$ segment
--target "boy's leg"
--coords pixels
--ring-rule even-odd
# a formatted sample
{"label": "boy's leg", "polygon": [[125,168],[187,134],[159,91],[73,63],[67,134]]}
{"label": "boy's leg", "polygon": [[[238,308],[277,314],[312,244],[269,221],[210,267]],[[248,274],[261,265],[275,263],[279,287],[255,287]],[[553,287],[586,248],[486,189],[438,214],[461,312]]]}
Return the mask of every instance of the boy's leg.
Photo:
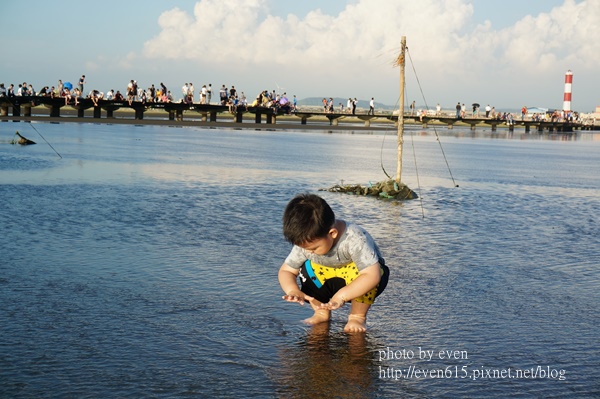
{"label": "boy's leg", "polygon": [[314,325],[320,323],[326,322],[330,320],[331,311],[326,309],[321,309],[322,302],[315,299],[310,302],[311,307],[312,307],[314,312],[313,316],[309,318],[304,320],[304,323],[311,325]]}
{"label": "boy's leg", "polygon": [[[354,299],[351,303],[351,310],[348,318],[348,322],[344,329],[345,332],[366,332],[366,319],[367,313],[371,306],[374,302],[376,297],[383,292],[387,285],[389,277],[389,269],[385,264],[381,264],[381,278],[378,286],[374,288],[360,297]],[[358,271],[356,271],[356,275],[358,275]]]}
{"label": "boy's leg", "polygon": [[350,333],[355,332],[366,332],[366,319],[367,313],[371,305],[353,300],[351,304],[351,308],[350,313],[348,317],[348,321],[343,331]]}
{"label": "boy's leg", "polygon": [[299,274],[301,285],[301,291],[314,298],[310,303],[315,315],[303,321],[306,323],[312,325],[328,321],[330,320],[331,312],[330,310],[319,308],[322,304],[328,302],[330,298],[334,295],[337,290],[345,285],[344,279],[331,280],[327,280],[330,274],[333,269],[314,264],[307,260],[300,270]]}

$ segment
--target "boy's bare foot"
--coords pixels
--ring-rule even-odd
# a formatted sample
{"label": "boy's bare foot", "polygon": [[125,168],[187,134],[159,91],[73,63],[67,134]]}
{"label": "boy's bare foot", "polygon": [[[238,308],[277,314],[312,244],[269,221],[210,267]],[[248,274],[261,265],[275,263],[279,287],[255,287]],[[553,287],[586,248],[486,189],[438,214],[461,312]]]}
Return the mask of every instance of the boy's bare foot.
{"label": "boy's bare foot", "polygon": [[348,317],[348,321],[344,329],[345,332],[350,333],[362,332],[366,332],[366,316],[356,315],[351,313]]}
{"label": "boy's bare foot", "polygon": [[324,310],[317,310],[312,317],[309,318],[304,320],[304,323],[311,325],[314,325],[320,323],[326,322],[330,320],[330,311]]}

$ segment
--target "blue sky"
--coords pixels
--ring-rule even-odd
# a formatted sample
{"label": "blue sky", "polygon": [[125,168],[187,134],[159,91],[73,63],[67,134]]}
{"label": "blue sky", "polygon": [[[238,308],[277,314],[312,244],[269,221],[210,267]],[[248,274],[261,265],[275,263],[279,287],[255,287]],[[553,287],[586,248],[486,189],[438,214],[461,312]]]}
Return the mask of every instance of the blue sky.
{"label": "blue sky", "polygon": [[562,108],[565,71],[573,70],[573,109],[591,113],[600,102],[600,81],[597,77],[600,58],[600,0],[531,0],[494,2],[487,0],[362,0],[337,1],[227,0],[150,0],[126,1],[106,0],[102,2],[29,0],[0,2],[3,25],[0,82],[7,84],[26,81],[38,89],[45,85],[55,85],[59,79],[76,82],[83,73],[87,79],[86,89],[124,90],[129,79],[135,79],[144,87],[164,82],[178,98],[183,83],[192,82],[197,90],[204,84],[235,86],[252,99],[260,90],[282,89],[299,97],[357,97],[394,105],[398,99],[398,69],[392,66],[402,35],[406,36],[412,62],[407,69],[407,99],[434,108],[437,102],[450,109],[456,102],[489,104],[499,108],[519,108],[523,105]]}

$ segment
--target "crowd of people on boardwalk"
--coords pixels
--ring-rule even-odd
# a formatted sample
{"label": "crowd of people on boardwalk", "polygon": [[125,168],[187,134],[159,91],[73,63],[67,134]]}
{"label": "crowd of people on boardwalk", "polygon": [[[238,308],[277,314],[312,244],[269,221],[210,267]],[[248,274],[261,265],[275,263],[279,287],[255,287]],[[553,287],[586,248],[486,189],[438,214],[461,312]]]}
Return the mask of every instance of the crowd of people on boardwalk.
{"label": "crowd of people on boardwalk", "polygon": [[[356,98],[348,98],[345,108],[344,104],[340,102],[338,106],[338,113],[343,114],[345,113],[355,115],[358,101]],[[324,98],[322,99],[323,113],[335,113],[334,101],[332,97],[328,98],[330,99]],[[374,99],[372,98],[370,102],[370,106],[369,113],[374,115]]]}
{"label": "crowd of people on boardwalk", "polygon": [[[132,79],[128,83],[124,94],[119,90],[112,89],[105,93],[96,89],[84,94],[85,75],[82,75],[75,88],[70,82],[63,83],[61,79],[56,86],[44,86],[40,91],[36,91],[31,84],[24,82],[16,88],[13,83],[6,87],[4,83],[0,83],[0,96],[9,98],[29,96],[38,96],[64,99],[66,105],[78,105],[84,99],[91,99],[95,107],[99,105],[99,100],[106,100],[120,102],[127,101],[130,106],[133,102],[150,103],[167,103],[176,101],[171,91],[161,82],[156,88],[154,84],[145,89],[140,86],[136,80]],[[244,92],[239,92],[233,85],[229,88],[223,84],[218,93],[218,100],[213,102],[213,95],[217,96],[211,84],[203,84],[197,93],[193,82],[187,82],[181,88],[182,96],[179,102],[187,104],[218,105],[227,106],[229,111],[233,113],[240,107],[256,106],[272,108],[278,112],[288,113],[297,112],[297,100],[295,95],[290,100],[285,93],[278,93],[274,90],[270,93],[267,89],[259,93],[253,101],[249,102]]]}
{"label": "crowd of people on boardwalk", "polygon": [[[99,106],[99,100],[105,100],[119,102],[127,101],[130,106],[133,102],[150,103],[167,103],[176,101],[172,93],[162,81],[157,87],[153,84],[144,90],[133,78],[127,85],[124,96],[119,90],[112,89],[105,93],[96,89],[91,90],[85,96],[84,87],[87,78],[83,74],[75,87],[69,82],[58,81],[56,86],[45,86],[37,92],[31,83],[24,82],[16,86],[12,83],[6,88],[4,83],[0,83],[0,98],[5,97],[9,98],[31,96],[38,96],[64,99],[65,105],[78,105],[82,99],[90,99],[94,106]],[[203,84],[197,94],[193,83],[189,82],[184,84],[181,89],[182,96],[179,102],[188,104],[215,105],[227,106],[230,113],[235,113],[239,107],[257,107],[271,108],[278,113],[284,113],[288,114],[297,112],[297,99],[295,95],[290,100],[285,93],[277,93],[275,89],[271,92],[265,90],[260,92],[250,103],[243,91],[239,93],[233,84],[229,89],[224,83],[219,90],[217,101],[213,102],[213,95],[217,96],[211,84]],[[458,102],[456,108],[455,118],[462,119],[469,117],[492,119],[514,124],[515,116],[512,112],[499,112],[488,104],[484,109],[484,115],[480,110],[480,104],[473,103],[469,111],[465,103]],[[557,110],[531,113],[525,106],[521,108],[521,120],[526,120],[556,122],[577,122],[581,120],[580,116],[577,112]],[[442,108],[438,103],[435,110],[416,109],[415,101],[409,104],[410,115],[418,117],[422,121],[425,116],[442,116]],[[338,113],[355,115],[358,102],[357,98],[348,98],[345,106],[340,101]],[[323,113],[335,113],[334,100],[330,97],[322,99]],[[374,98],[370,98],[368,115],[375,115]]]}
{"label": "crowd of people on boardwalk", "polygon": [[[510,112],[498,112],[494,106],[486,105],[482,111],[479,103],[473,103],[469,108],[464,103],[458,102],[455,107],[455,115],[452,112],[444,113],[440,104],[436,105],[435,110],[423,109],[417,109],[414,101],[408,105],[410,116],[418,117],[421,122],[426,117],[437,117],[454,115],[455,119],[476,118],[493,120],[505,122],[508,125],[514,125],[518,117],[518,112],[514,113]],[[535,109],[529,109],[525,106],[520,109],[520,121],[548,122],[582,122],[582,117],[578,112],[570,111]]]}
{"label": "crowd of people on boardwalk", "polygon": [[[561,111],[557,110],[531,113],[526,106],[523,106],[520,111],[522,121],[527,120],[538,122],[580,122],[580,116],[578,112],[570,111]],[[512,126],[515,122],[515,115],[510,112],[497,112],[496,109],[488,104],[485,108],[485,118],[493,120],[503,121]],[[464,103],[457,102],[456,108],[456,119],[464,119],[467,115],[467,109]],[[476,103],[472,104],[471,116],[473,118],[484,118],[480,111],[480,105]],[[438,105],[437,111],[439,114],[439,103]]]}
{"label": "crowd of people on boardwalk", "polygon": [[270,94],[268,90],[264,90],[257,95],[251,106],[259,106],[268,108],[272,108],[278,112],[282,112],[288,114],[297,112],[297,99],[295,94],[291,101],[285,92],[282,94],[277,94],[274,89]]}
{"label": "crowd of people on boardwalk", "polygon": [[[176,101],[171,91],[161,82],[157,87],[152,83],[146,90],[141,87],[136,80],[132,79],[128,83],[124,94],[119,90],[112,89],[105,93],[96,89],[90,91],[84,96],[85,75],[82,75],[76,88],[69,82],[58,81],[56,86],[44,86],[39,92],[35,91],[32,85],[24,82],[15,89],[13,83],[7,88],[0,82],[0,97],[38,96],[64,99],[66,105],[78,105],[84,99],[91,99],[94,106],[99,106],[99,100],[105,100],[119,102],[127,102],[131,106],[134,102],[149,103],[167,103]],[[223,84],[218,92],[218,100],[213,102],[213,96],[217,95],[211,84],[203,84],[197,93],[193,82],[185,82],[181,89],[182,96],[179,102],[187,104],[216,105],[227,106],[230,113],[235,113],[239,107],[256,107],[271,108],[278,113],[290,114],[297,112],[298,108],[296,94],[290,99],[286,92],[280,93],[274,91],[263,90],[250,102],[243,91],[239,93],[233,84],[230,88]],[[338,107],[340,113],[356,114],[357,99],[348,98],[346,109],[341,102]],[[335,113],[333,97],[328,100],[323,98],[323,112],[328,113]],[[371,97],[369,113],[374,115],[374,98]]]}

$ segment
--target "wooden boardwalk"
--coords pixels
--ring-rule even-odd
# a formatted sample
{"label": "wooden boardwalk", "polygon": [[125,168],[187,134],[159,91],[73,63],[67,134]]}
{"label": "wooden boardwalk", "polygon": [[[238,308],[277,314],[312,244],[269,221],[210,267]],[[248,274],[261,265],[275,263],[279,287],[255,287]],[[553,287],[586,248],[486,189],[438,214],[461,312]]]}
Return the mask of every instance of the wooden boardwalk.
{"label": "wooden boardwalk", "polygon": [[[303,110],[291,113],[286,113],[273,108],[245,106],[239,106],[232,112],[225,105],[172,102],[166,103],[162,102],[116,101],[102,99],[97,101],[97,106],[90,98],[78,99],[78,105],[74,105],[74,100],[65,105],[65,99],[60,97],[24,96],[17,96],[12,98],[4,97],[0,98],[0,118],[9,116],[9,110],[12,110],[13,120],[32,116],[32,108],[42,106],[48,109],[48,116],[54,120],[61,117],[61,110],[66,107],[76,110],[78,118],[91,119],[85,117],[86,111],[92,109],[92,119],[111,119],[115,117],[115,111],[122,109],[129,109],[134,111],[134,120],[140,121],[144,119],[145,113],[150,110],[161,110],[165,112],[165,120],[183,122],[185,115],[191,112],[200,117],[201,122],[217,122],[217,115],[229,114],[233,118],[226,118],[228,123],[243,123],[244,115],[249,113],[254,115],[254,124],[276,124],[277,117],[283,115],[291,115],[300,119],[301,125],[307,125],[310,118],[327,119],[331,127],[338,127],[340,121],[351,118],[364,121],[364,128],[372,128],[372,122],[397,122],[399,116],[391,114],[380,114],[370,115],[366,113],[351,114],[347,113],[329,113]],[[420,124],[424,129],[434,124],[439,125],[446,125],[448,129],[458,126],[468,126],[473,130],[482,126],[489,126],[493,132],[501,125],[505,125],[510,131],[517,127],[523,127],[527,133],[532,130],[542,132],[572,132],[578,130],[600,130],[600,126],[587,125],[573,122],[552,122],[515,119],[509,124],[504,120],[477,117],[456,118],[445,115],[435,116],[429,115],[420,117],[418,116],[404,115],[405,122]]]}
{"label": "wooden boardwalk", "polygon": [[[72,99],[67,105],[64,98],[57,97],[27,96],[18,96],[10,98],[6,97],[0,98],[0,117],[9,115],[9,109],[12,109],[12,116],[17,117],[23,116],[31,117],[32,107],[43,106],[48,109],[48,117],[59,118],[64,107],[71,107],[76,110],[78,118],[84,118],[86,110],[93,109],[93,119],[101,119],[103,115],[107,118],[114,118],[115,111],[122,109],[129,109],[134,111],[134,120],[143,120],[146,110],[160,110],[165,111],[169,121],[183,121],[184,111],[190,111],[197,112],[203,121],[217,122],[217,114],[229,112],[229,107],[224,105],[172,102],[149,102],[131,101],[97,100],[97,106],[90,98],[79,99],[77,106]],[[236,122],[242,122],[244,113],[251,113],[255,115],[255,123],[261,123],[263,116],[267,124],[273,124],[277,114],[274,109],[262,107],[245,107],[239,106],[232,114]]]}
{"label": "wooden boardwalk", "polygon": [[[404,120],[410,122],[421,124],[424,129],[434,123],[446,125],[448,129],[452,129],[456,125],[465,125],[469,126],[471,130],[475,130],[477,126],[490,126],[492,131],[496,131],[498,126],[502,125],[506,125],[509,130],[514,130],[515,127],[524,127],[526,132],[533,130],[541,132],[545,131],[568,132],[572,132],[575,130],[600,130],[600,126],[585,125],[577,122],[555,122],[513,119],[510,124],[505,120],[477,117],[456,118],[442,115],[436,116],[418,116],[404,115]],[[339,121],[349,117],[357,118],[364,121],[366,127],[370,126],[371,121],[384,118],[395,122],[399,119],[397,115],[386,115],[378,114],[374,115],[364,114],[333,113],[313,112],[309,112],[299,111],[294,114],[301,118],[301,124],[307,124],[309,118],[316,116],[326,117],[332,126],[337,126]]]}
{"label": "wooden boardwalk", "polygon": [[466,124],[470,126],[471,130],[475,130],[477,126],[486,125],[490,126],[492,131],[496,131],[498,125],[506,125],[510,131],[517,127],[523,127],[527,133],[533,130],[541,132],[545,131],[554,132],[572,132],[576,130],[597,130],[600,126],[585,125],[581,123],[566,121],[562,122],[542,121],[537,121],[529,119],[514,119],[510,122],[505,120],[481,117],[471,117],[459,118],[443,116],[432,116],[414,117],[413,115],[414,120],[421,123],[424,127],[433,122],[438,122],[447,125],[450,130],[455,124],[460,123]]}

